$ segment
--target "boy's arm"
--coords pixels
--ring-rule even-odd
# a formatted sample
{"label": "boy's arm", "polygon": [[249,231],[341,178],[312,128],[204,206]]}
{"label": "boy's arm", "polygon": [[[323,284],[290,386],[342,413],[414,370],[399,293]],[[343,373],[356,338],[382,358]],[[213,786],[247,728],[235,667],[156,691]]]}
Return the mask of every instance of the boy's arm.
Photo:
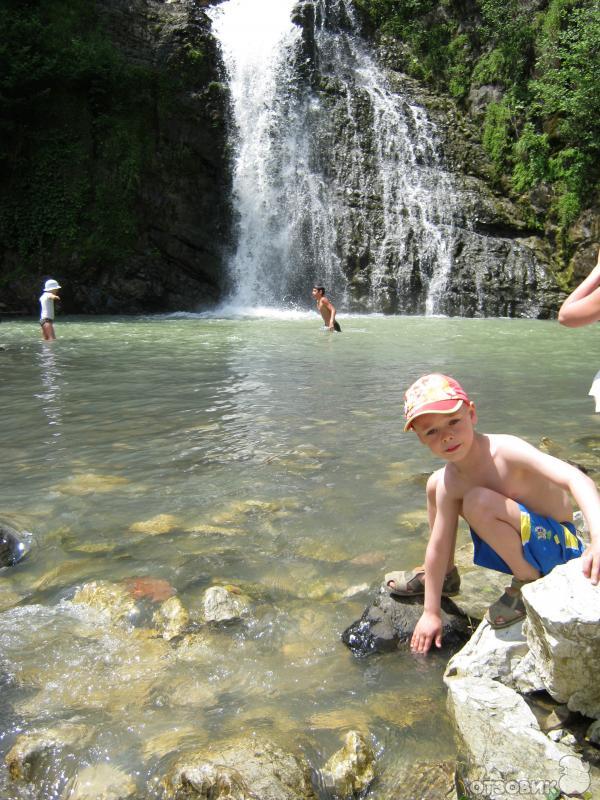
{"label": "boy's arm", "polygon": [[443,584],[459,515],[459,502],[449,497],[441,480],[436,493],[436,514],[425,556],[425,592],[424,611],[416,626],[411,639],[411,648],[415,653],[426,654],[433,643],[439,648],[442,642],[441,597]]}
{"label": "boy's arm", "polygon": [[589,527],[591,543],[582,557],[582,568],[585,576],[591,579],[592,583],[596,585],[600,582],[600,496],[594,481],[573,465],[542,452],[526,442],[515,437],[506,437],[509,441],[509,458],[523,466],[542,475],[569,492],[583,513]]}
{"label": "boy's arm", "polygon": [[322,303],[326,306],[330,313],[329,321],[328,326],[329,329],[333,329],[336,314],[336,310],[332,303],[326,298],[323,298]]}
{"label": "boy's arm", "polygon": [[559,310],[558,320],[563,325],[574,328],[583,326],[600,320],[600,250],[597,264],[588,276],[566,299]]}

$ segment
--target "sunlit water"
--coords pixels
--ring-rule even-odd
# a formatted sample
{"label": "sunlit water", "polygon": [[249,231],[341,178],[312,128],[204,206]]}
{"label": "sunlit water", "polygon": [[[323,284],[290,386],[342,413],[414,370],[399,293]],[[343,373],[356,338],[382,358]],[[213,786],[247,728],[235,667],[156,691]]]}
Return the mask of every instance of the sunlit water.
{"label": "sunlit water", "polygon": [[[172,752],[258,731],[319,767],[339,747],[342,734],[354,727],[367,733],[378,752],[381,776],[419,760],[451,758],[454,752],[442,681],[444,656],[417,659],[405,651],[358,660],[340,642],[340,633],[361,614],[387,569],[410,567],[421,560],[425,544],[423,480],[436,464],[411,434],[402,434],[403,389],[424,371],[445,370],[462,380],[478,405],[480,430],[513,432],[536,444],[546,435],[573,458],[596,455],[598,422],[588,390],[600,353],[596,330],[566,331],[553,322],[341,316],[342,335],[324,333],[315,314],[275,314],[270,318],[221,319],[184,316],[142,319],[58,320],[56,343],[42,344],[35,323],[3,323],[0,327],[3,448],[0,519],[33,533],[31,556],[15,568],[0,570],[0,756],[0,796],[10,799],[62,797],[66,780],[80,765],[108,761],[134,777],[140,788],[161,771]],[[77,588],[95,579],[116,582],[145,575],[167,580],[188,610],[205,646],[183,653],[180,640],[143,639],[143,627],[114,629],[70,602]],[[70,720],[89,726],[90,738],[59,752],[30,785],[10,780],[2,760],[18,733]],[[235,623],[203,626],[200,613],[202,594],[211,585],[234,585],[252,599],[249,615]],[[163,534],[135,525],[168,514]],[[391,798],[382,781],[370,790],[369,798]]]}

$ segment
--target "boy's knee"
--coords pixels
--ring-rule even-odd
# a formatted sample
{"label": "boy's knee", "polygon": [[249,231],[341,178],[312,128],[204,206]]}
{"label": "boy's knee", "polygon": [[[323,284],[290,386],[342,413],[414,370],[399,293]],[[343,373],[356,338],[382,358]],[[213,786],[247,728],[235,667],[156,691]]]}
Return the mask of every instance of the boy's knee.
{"label": "boy's knee", "polygon": [[462,505],[464,518],[469,522],[472,520],[480,520],[487,515],[491,515],[492,502],[495,492],[483,487],[474,487],[466,492],[463,498]]}

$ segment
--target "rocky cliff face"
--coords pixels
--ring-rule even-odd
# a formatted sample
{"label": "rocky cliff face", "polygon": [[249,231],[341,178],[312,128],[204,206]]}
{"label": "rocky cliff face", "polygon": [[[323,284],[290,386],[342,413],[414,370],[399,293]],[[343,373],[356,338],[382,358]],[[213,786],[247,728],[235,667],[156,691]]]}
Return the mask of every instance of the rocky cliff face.
{"label": "rocky cliff face", "polygon": [[[275,256],[256,256],[278,302],[305,298],[305,286],[318,274],[334,292],[339,306],[362,311],[552,317],[561,300],[554,246],[531,222],[533,215],[491,189],[490,172],[476,130],[479,98],[474,97],[471,121],[458,113],[454,104],[396,70],[395,43],[384,42],[376,52],[358,37],[350,0],[300,0],[293,15],[302,39],[286,63],[290,67],[276,113],[285,157],[274,171],[266,228],[275,234],[263,236]],[[50,102],[0,191],[0,258],[6,278],[0,309],[36,313],[41,280],[50,274],[62,283],[64,312],[131,313],[197,309],[215,304],[228,290],[228,261],[236,245],[232,182],[235,130],[226,75],[202,0],[96,0],[94,13],[100,29],[139,84],[137,96],[116,98],[93,77],[82,90],[77,82],[46,88]],[[570,268],[575,278],[583,277],[595,253],[599,217],[590,211],[572,231],[576,249]],[[292,231],[284,247],[274,248],[286,230]],[[292,164],[289,153],[301,156]]]}
{"label": "rocky cliff face", "polygon": [[195,309],[214,304],[225,287],[223,262],[230,243],[232,220],[230,200],[229,101],[221,61],[201,0],[99,0],[89,9],[77,4],[77,33],[83,40],[75,58],[95,58],[90,70],[80,69],[72,54],[52,33],[48,41],[65,61],[64,77],[52,75],[43,92],[26,98],[40,120],[23,122],[20,147],[24,157],[13,156],[0,199],[2,239],[0,250],[6,289],[0,309],[36,313],[41,281],[50,274],[62,284],[62,311],[80,313],[131,313]]}
{"label": "rocky cliff face", "polygon": [[91,311],[104,309],[112,311],[193,309],[215,303],[223,289],[223,261],[229,244],[231,223],[230,191],[230,168],[228,148],[228,98],[219,55],[209,29],[209,22],[199,2],[172,0],[168,3],[151,0],[98,0],[98,7],[111,38],[127,60],[150,68],[156,72],[155,94],[161,92],[161,79],[166,76],[169,95],[153,105],[152,150],[148,171],[138,189],[137,202],[140,227],[135,255],[123,270],[100,269],[96,287],[78,287]]}
{"label": "rocky cliff face", "polygon": [[351,4],[342,0],[311,0],[297,5],[296,21],[303,31],[303,46],[297,66],[312,90],[312,109],[319,105],[318,130],[312,130],[313,160],[332,186],[334,256],[347,282],[347,304],[357,309],[389,312],[549,317],[559,304],[559,289],[555,280],[552,249],[528,212],[491,190],[490,172],[473,123],[461,116],[451,101],[435,95],[393,67],[402,62],[393,51],[397,44],[388,43],[369,55],[369,46],[359,42]]}

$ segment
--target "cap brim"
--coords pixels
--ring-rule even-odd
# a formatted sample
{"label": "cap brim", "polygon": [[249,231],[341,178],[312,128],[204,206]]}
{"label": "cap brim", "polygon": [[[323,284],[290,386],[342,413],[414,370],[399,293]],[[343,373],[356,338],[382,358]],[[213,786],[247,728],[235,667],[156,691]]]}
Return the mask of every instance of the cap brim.
{"label": "cap brim", "polygon": [[460,398],[458,399],[442,400],[426,404],[420,407],[408,418],[404,427],[404,432],[408,431],[412,426],[415,419],[421,416],[432,413],[452,414],[458,411],[463,402],[468,402],[461,398]]}

